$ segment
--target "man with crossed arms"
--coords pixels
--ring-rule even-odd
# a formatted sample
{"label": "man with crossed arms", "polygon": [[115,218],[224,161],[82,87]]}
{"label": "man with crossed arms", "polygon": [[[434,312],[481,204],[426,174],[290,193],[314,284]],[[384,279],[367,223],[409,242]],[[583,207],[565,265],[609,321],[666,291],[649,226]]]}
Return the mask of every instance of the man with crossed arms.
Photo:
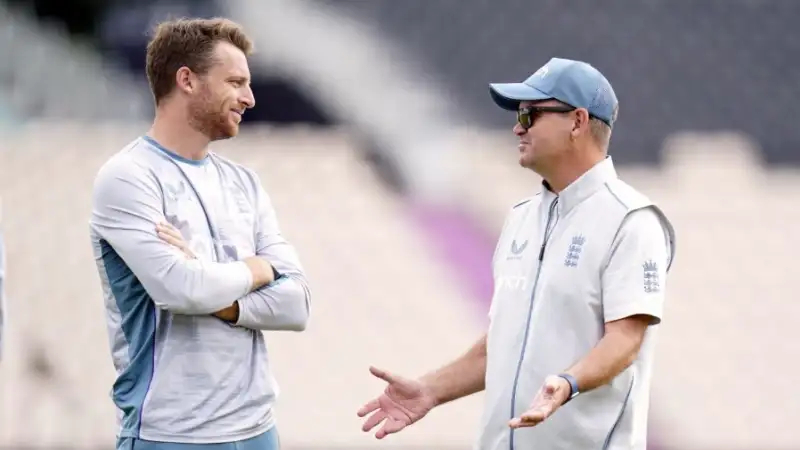
{"label": "man with crossed arms", "polygon": [[152,127],[110,158],[99,170],[94,183],[90,234],[105,302],[109,343],[117,375],[111,394],[119,416],[117,450],[279,450],[280,444],[274,405],[279,392],[272,371],[263,330],[304,331],[309,318],[311,299],[308,282],[294,246],[283,235],[271,200],[256,173],[210,150],[211,143],[237,136],[243,113],[255,105],[248,61],[253,45],[241,26],[227,19],[176,19],[159,24],[147,48],[147,73],[156,106]]}

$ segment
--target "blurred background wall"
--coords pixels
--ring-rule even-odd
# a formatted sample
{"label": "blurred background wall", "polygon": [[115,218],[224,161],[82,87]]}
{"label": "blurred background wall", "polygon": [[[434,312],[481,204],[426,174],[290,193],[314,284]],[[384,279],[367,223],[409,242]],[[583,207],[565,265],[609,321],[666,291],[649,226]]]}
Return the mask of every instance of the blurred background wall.
{"label": "blurred background wall", "polygon": [[277,408],[280,431],[287,449],[467,449],[475,440],[482,399],[479,395],[444,406],[415,426],[381,443],[361,431],[357,408],[383,388],[366,372],[370,363],[415,377],[460,354],[483,332],[492,285],[488,266],[507,208],[539,187],[537,176],[518,168],[512,116],[491,104],[487,82],[520,81],[554,55],[589,61],[609,77],[622,103],[610,150],[622,177],[660,203],[678,228],[678,255],[670,278],[652,394],[651,448],[661,450],[776,450],[800,448],[800,394],[794,384],[800,356],[800,307],[793,289],[800,249],[792,234],[800,220],[800,59],[800,2],[777,0],[669,0],[584,2],[579,0],[369,1],[333,0],[12,0],[0,3],[0,191],[8,266],[9,329],[0,371],[0,448],[92,450],[114,446],[114,415],[109,393],[113,379],[100,292],[88,240],[89,195],[95,172],[108,157],[146,130],[153,110],[144,74],[144,47],[154,24],[168,17],[225,15],[243,23],[256,40],[257,53],[251,59],[257,107],[247,114],[240,137],[214,145],[215,150],[257,170],[274,201],[284,231],[297,247],[312,280],[315,298],[309,330],[300,334],[268,333],[267,339],[282,392]]}

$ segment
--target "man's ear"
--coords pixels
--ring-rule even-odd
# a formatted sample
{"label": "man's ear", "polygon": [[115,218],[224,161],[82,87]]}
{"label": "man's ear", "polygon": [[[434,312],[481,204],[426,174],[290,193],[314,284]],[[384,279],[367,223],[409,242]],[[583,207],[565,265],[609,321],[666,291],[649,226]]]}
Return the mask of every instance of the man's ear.
{"label": "man's ear", "polygon": [[585,108],[579,108],[575,110],[574,118],[572,126],[571,135],[575,138],[577,138],[581,131],[581,130],[589,127],[590,116]]}
{"label": "man's ear", "polygon": [[183,65],[176,73],[176,88],[190,95],[196,87],[196,78],[193,72],[187,67]]}

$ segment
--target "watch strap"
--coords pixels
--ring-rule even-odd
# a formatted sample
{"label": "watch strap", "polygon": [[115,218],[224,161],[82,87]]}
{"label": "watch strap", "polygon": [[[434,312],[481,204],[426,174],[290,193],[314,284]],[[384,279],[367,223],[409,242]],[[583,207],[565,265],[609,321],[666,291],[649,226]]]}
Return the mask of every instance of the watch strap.
{"label": "watch strap", "polygon": [[558,376],[567,381],[570,386],[570,394],[567,399],[564,403],[568,402],[575,397],[580,393],[577,381],[573,376],[566,373],[563,373],[558,375]]}

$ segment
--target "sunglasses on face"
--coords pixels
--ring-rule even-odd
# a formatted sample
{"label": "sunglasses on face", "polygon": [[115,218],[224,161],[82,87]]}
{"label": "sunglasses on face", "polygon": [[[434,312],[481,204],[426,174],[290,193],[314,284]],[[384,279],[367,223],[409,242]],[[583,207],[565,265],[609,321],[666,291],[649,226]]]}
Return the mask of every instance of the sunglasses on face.
{"label": "sunglasses on face", "polygon": [[518,109],[517,114],[517,120],[521,127],[526,130],[532,127],[537,119],[545,113],[564,113],[574,111],[576,108],[566,105],[561,106],[532,106]]}

